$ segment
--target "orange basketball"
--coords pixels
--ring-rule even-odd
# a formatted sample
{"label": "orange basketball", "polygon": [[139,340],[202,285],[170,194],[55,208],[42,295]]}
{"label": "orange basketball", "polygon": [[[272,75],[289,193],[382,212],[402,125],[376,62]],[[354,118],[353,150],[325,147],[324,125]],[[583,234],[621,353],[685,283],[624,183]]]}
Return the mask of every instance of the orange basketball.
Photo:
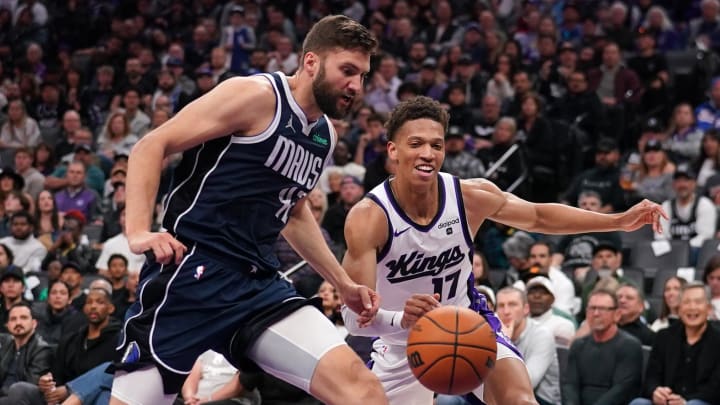
{"label": "orange basketball", "polygon": [[443,306],[427,313],[416,322],[409,332],[407,347],[407,356],[409,365],[416,378],[426,387],[436,393],[455,395],[465,394],[472,391],[481,384],[495,364],[497,348],[494,332],[481,315],[467,308],[452,306]]}

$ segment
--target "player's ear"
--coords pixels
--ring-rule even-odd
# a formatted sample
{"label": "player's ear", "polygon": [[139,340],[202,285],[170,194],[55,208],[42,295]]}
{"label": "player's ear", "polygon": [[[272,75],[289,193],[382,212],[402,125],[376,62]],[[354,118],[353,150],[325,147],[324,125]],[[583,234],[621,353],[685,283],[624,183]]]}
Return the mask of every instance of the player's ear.
{"label": "player's ear", "polygon": [[397,161],[397,148],[393,141],[389,141],[387,145],[388,160],[389,159],[393,161]]}
{"label": "player's ear", "polygon": [[319,69],[320,63],[320,59],[319,55],[313,52],[307,52],[303,57],[303,67],[312,78],[315,75]]}

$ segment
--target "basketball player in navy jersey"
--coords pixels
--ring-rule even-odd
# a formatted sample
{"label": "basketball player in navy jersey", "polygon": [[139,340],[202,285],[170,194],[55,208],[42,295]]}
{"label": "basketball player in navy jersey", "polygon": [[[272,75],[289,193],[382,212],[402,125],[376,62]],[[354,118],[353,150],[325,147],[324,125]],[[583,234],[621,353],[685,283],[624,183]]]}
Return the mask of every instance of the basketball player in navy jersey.
{"label": "basketball player in navy jersey", "polygon": [[[371,288],[354,283],[332,256],[306,203],[306,195],[316,184],[337,139],[328,117],[343,118],[362,91],[362,82],[369,69],[369,57],[378,44],[366,28],[344,16],[329,16],[316,23],[305,38],[301,67],[293,77],[277,73],[229,79],[179,112],[173,119],[144,137],[131,152],[127,181],[127,234],[131,250],[136,253],[151,252],[155,259],[142,269],[137,303],[128,310],[118,351],[122,359],[115,363],[111,404],[171,404],[199,354],[209,349],[222,353],[236,366],[245,369],[247,358],[268,372],[303,389],[329,404],[385,404],[387,400],[377,379],[346,344],[326,317],[299,297],[291,285],[278,277],[279,263],[272,250],[279,233],[334,287],[351,308],[369,318],[377,311],[378,297]],[[162,232],[150,232],[151,217],[163,158],[176,152],[185,152],[167,200]]]}
{"label": "basketball player in navy jersey", "polygon": [[650,223],[659,231],[659,218],[667,216],[657,204],[645,201],[620,214],[601,214],[558,204],[534,204],[502,191],[492,183],[483,179],[461,180],[439,171],[444,159],[444,137],[448,123],[448,115],[437,102],[425,97],[417,97],[399,104],[393,111],[386,125],[388,140],[388,156],[399,164],[396,175],[375,188],[348,213],[345,230],[348,249],[342,265],[354,280],[376,290],[383,298],[380,310],[370,318],[343,307],[345,324],[351,334],[381,337],[374,342],[373,370],[379,377],[392,404],[431,405],[434,395],[413,377],[406,359],[407,330],[425,313],[441,305],[454,305],[471,307],[480,312],[495,331],[498,343],[497,362],[484,383],[473,393],[488,404],[507,405],[536,403],[526,368],[515,348],[501,330],[501,323],[487,307],[484,297],[474,291],[472,276],[472,238],[486,218],[520,229],[548,234],[622,230],[629,231]]}

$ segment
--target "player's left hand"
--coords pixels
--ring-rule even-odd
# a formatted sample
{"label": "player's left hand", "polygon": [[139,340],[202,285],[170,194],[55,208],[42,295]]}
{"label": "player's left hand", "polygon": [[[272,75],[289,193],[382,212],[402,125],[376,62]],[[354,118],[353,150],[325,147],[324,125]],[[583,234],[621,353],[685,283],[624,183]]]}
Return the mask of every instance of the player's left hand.
{"label": "player's left hand", "polygon": [[414,294],[406,301],[404,309],[403,317],[401,321],[401,326],[403,329],[407,329],[413,326],[417,321],[420,318],[426,313],[436,308],[440,307],[440,295],[436,293],[431,295],[427,294]]}
{"label": "player's left hand", "polygon": [[365,324],[369,324],[374,318],[379,308],[380,297],[376,292],[366,286],[358,284],[352,283],[346,286],[337,288],[338,292],[342,299],[342,302],[350,309],[359,315],[358,323],[361,327]]}
{"label": "player's left hand", "polygon": [[660,218],[669,219],[667,214],[660,205],[649,200],[645,199],[632,207],[623,213],[620,214],[620,221],[621,228],[625,231],[634,231],[647,224],[651,224],[655,233],[662,233],[662,227],[660,224]]}

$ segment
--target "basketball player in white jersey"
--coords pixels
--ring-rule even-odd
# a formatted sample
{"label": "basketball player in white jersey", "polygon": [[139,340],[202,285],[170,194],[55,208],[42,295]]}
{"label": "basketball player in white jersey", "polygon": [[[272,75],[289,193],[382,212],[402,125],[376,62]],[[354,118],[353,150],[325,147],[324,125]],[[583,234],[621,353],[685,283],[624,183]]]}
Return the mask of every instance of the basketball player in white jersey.
{"label": "basketball player in white jersey", "polygon": [[398,163],[397,175],[370,191],[369,196],[352,208],[347,218],[345,231],[348,248],[343,264],[353,280],[376,290],[382,298],[380,311],[372,318],[359,316],[347,308],[342,311],[350,334],[381,337],[374,344],[373,369],[383,384],[391,404],[431,405],[434,394],[422,386],[413,376],[406,360],[407,330],[426,312],[441,305],[470,306],[481,313],[496,332],[498,343],[497,362],[483,385],[473,392],[476,396],[491,405],[536,404],[526,367],[508,339],[502,334],[500,322],[488,309],[484,298],[472,289],[472,238],[486,218],[520,229],[547,234],[563,234],[596,231],[633,230],[650,223],[659,232],[659,217],[667,217],[660,206],[646,200],[621,214],[601,214],[558,204],[534,204],[502,191],[492,183],[483,179],[461,180],[439,171],[444,159],[444,134],[447,129],[448,115],[438,103],[426,97],[417,97],[397,105],[387,123],[388,157]]}

